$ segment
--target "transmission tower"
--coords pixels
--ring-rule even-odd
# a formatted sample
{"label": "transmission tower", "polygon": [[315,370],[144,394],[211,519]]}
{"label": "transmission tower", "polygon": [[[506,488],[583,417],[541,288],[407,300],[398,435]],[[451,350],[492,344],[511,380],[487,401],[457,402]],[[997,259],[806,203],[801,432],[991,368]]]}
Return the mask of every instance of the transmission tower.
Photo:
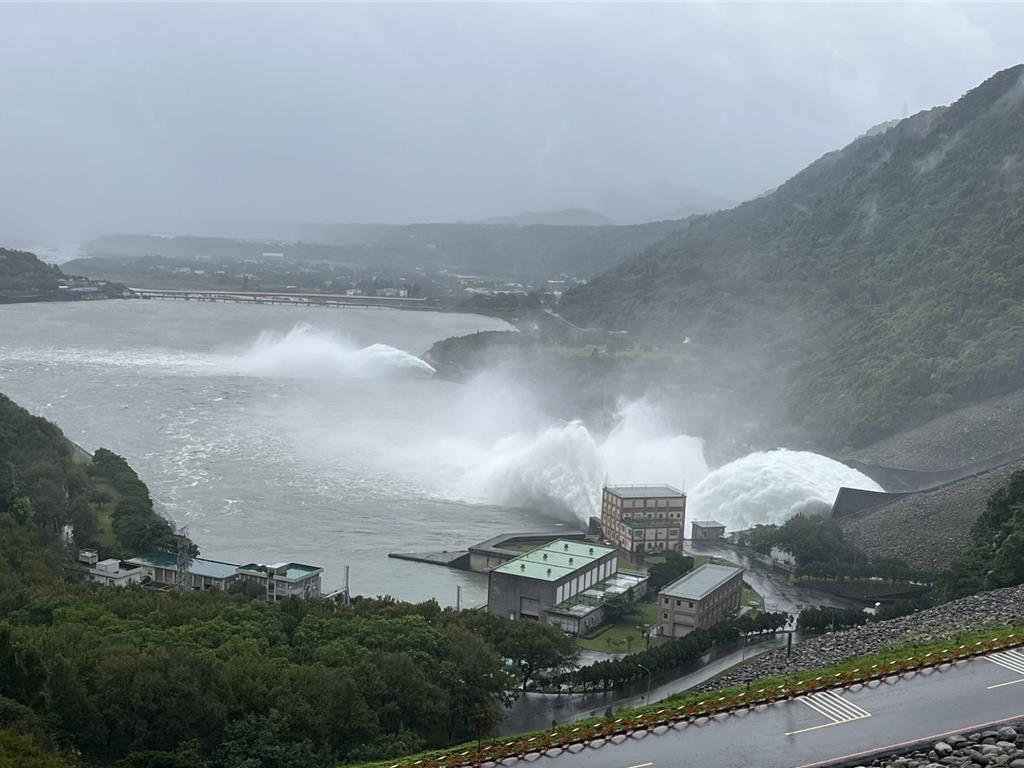
{"label": "transmission tower", "polygon": [[187,526],[181,526],[177,532],[176,569],[176,582],[175,586],[177,591],[189,591],[191,588],[191,578],[189,570],[191,559],[190,549],[191,543],[188,537],[189,530]]}

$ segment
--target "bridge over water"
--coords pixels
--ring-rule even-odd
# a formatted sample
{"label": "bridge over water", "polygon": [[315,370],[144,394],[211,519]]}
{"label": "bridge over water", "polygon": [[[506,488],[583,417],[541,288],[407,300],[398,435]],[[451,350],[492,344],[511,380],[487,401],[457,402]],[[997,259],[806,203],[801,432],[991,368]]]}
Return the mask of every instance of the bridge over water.
{"label": "bridge over water", "polygon": [[153,300],[171,300],[244,303],[249,304],[278,304],[307,307],[362,308],[412,310],[439,310],[436,304],[425,298],[363,296],[354,296],[335,294],[250,291],[170,290],[136,288],[128,288],[127,292],[130,298]]}

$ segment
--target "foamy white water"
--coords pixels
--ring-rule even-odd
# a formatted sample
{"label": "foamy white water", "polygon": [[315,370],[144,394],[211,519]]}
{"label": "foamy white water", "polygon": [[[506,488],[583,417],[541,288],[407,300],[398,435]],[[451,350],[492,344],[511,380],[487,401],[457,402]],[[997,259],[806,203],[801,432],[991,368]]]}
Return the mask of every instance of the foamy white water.
{"label": "foamy white water", "polygon": [[434,369],[419,357],[386,344],[377,343],[361,348],[343,335],[324,331],[302,322],[283,334],[268,331],[262,332],[249,349],[238,355],[221,357],[214,363],[221,372],[263,377],[306,378],[341,378],[362,377],[369,378],[407,372],[416,372],[429,375],[434,373]]}
{"label": "foamy white water", "polygon": [[865,475],[841,463],[815,453],[785,450],[754,453],[727,464],[706,476],[692,491],[688,500],[688,518],[693,519],[714,519],[726,525],[729,530],[745,529],[759,523],[780,523],[800,512],[819,513],[831,507],[841,486],[880,491],[881,487]]}

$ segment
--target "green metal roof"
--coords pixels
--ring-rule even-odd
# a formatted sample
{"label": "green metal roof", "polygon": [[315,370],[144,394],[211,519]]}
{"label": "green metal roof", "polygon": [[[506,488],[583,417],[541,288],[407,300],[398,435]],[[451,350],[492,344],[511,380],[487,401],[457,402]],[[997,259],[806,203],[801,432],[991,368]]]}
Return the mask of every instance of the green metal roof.
{"label": "green metal roof", "polygon": [[692,600],[700,600],[734,576],[744,571],[740,568],[732,566],[710,563],[706,563],[681,577],[660,590],[659,594],[671,597]]}
{"label": "green metal roof", "polygon": [[239,567],[242,570],[266,574],[272,568],[277,568],[281,565],[286,565],[286,570],[284,576],[289,579],[300,579],[322,571],[322,568],[305,564],[289,562],[284,564],[270,566],[258,563],[249,563]]}
{"label": "green metal roof", "polygon": [[302,578],[323,570],[321,568],[314,566],[297,563],[288,563],[287,578]]}
{"label": "green metal roof", "polygon": [[557,581],[592,564],[596,560],[615,552],[614,548],[586,542],[557,539],[551,542],[513,559],[493,569],[494,572],[548,581]]}
{"label": "green metal roof", "polygon": [[625,486],[607,486],[606,490],[621,498],[675,498],[684,496],[683,492],[671,486],[665,485],[637,485]]}
{"label": "green metal roof", "polygon": [[[200,558],[192,558],[189,564],[189,572],[198,576],[222,579],[233,577],[239,565]],[[126,562],[147,566],[175,570],[177,566],[177,559],[175,554],[160,552],[153,552],[130,558]]]}

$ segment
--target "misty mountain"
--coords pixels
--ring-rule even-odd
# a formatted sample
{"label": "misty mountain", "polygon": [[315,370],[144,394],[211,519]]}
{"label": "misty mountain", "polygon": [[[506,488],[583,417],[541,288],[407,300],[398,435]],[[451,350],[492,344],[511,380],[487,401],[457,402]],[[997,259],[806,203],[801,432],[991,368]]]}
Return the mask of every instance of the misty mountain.
{"label": "misty mountain", "polygon": [[950,106],[928,110],[864,136],[843,149],[825,155],[770,194],[722,212],[686,220],[680,230],[597,279],[566,294],[562,313],[578,324],[626,329],[642,337],[677,340],[687,335],[696,343],[729,350],[748,362],[749,378],[776,387],[795,422],[834,446],[859,445],[962,403],[1020,387],[1024,374],[1024,65],[996,74]]}
{"label": "misty mountain", "polygon": [[264,253],[283,253],[287,258],[319,260],[357,265],[511,277],[539,277],[566,274],[589,279],[633,256],[680,227],[680,222],[667,221],[633,226],[587,226],[534,224],[521,226],[436,223],[417,224],[372,231],[374,240],[360,243],[335,244],[181,236],[135,235],[106,235],[90,241],[82,249],[87,255],[144,256],[259,258]]}
{"label": "misty mountain", "polygon": [[712,192],[679,185],[668,182],[659,182],[643,185],[611,188],[602,192],[593,208],[619,224],[633,224],[658,221],[683,219],[692,215],[704,214],[733,207],[737,202]]}
{"label": "misty mountain", "polygon": [[528,212],[510,216],[498,216],[479,220],[472,223],[482,225],[517,225],[521,226],[536,225],[551,225],[555,226],[580,225],[610,225],[615,223],[611,218],[587,209],[573,208],[549,212]]}

